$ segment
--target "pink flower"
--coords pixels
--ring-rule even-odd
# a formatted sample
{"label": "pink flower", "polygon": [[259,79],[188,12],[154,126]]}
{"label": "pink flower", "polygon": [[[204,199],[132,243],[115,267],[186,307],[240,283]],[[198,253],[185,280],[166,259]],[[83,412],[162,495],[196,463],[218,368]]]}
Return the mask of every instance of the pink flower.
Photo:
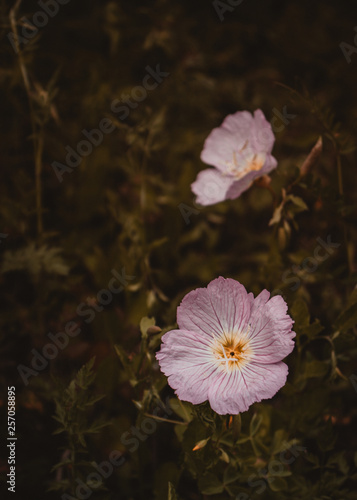
{"label": "pink flower", "polygon": [[271,126],[260,109],[257,109],[253,116],[247,111],[238,112],[227,116],[220,127],[213,130],[206,140],[201,155],[201,160],[206,163],[215,167],[201,171],[191,186],[193,193],[197,195],[196,201],[202,205],[211,205],[227,199],[234,199],[238,197],[249,188],[253,180],[266,174],[277,166],[277,161],[271,154],[275,139]]}
{"label": "pink flower", "polygon": [[220,414],[236,414],[247,410],[252,403],[271,398],[285,384],[288,371],[287,365],[280,361],[293,351],[295,334],[292,330],[293,321],[287,313],[287,305],[281,296],[274,296],[269,301],[270,293],[264,289],[255,299],[252,293],[248,294],[244,286],[234,280],[220,277],[211,282],[207,287],[194,290],[186,295],[177,310],[177,321],[180,329],[172,330],[163,335],[161,349],[156,355],[162,371],[168,378],[168,382],[180,399],[198,404],[208,400],[213,410]]}

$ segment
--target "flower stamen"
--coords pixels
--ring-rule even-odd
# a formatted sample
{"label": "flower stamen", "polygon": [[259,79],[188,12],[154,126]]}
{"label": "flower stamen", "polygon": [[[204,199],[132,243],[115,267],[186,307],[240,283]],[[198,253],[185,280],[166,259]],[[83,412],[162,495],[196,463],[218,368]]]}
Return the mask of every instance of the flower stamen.
{"label": "flower stamen", "polygon": [[247,334],[249,333],[250,325],[248,325],[248,329],[242,334],[236,334],[224,332],[219,341],[216,339],[212,344],[212,348],[214,356],[218,364],[223,365],[228,372],[238,368],[239,369],[250,360],[250,351],[248,343]]}

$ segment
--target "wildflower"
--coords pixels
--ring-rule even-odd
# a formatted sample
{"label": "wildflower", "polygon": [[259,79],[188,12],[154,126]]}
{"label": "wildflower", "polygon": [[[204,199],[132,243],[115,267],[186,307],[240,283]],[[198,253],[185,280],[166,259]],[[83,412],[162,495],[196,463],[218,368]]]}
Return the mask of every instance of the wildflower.
{"label": "wildflower", "polygon": [[277,161],[271,154],[275,139],[271,126],[259,108],[253,115],[247,111],[243,111],[227,116],[220,127],[214,129],[206,139],[201,156],[202,161],[215,167],[201,171],[191,186],[193,193],[197,195],[196,201],[202,205],[211,205],[227,199],[235,199],[252,185],[253,180],[266,174],[277,166]]}
{"label": "wildflower", "polygon": [[179,328],[168,332],[162,337],[161,349],[156,355],[162,371],[168,378],[168,382],[180,399],[197,405],[208,400],[213,410],[220,414],[236,414],[247,410],[252,403],[271,398],[285,384],[288,371],[287,365],[281,361],[293,350],[295,334],[292,330],[293,321],[287,313],[287,306],[281,295],[270,298],[270,293],[265,289],[255,298],[237,281],[220,277],[211,282],[207,287],[194,290],[186,295],[177,310],[177,320]]}

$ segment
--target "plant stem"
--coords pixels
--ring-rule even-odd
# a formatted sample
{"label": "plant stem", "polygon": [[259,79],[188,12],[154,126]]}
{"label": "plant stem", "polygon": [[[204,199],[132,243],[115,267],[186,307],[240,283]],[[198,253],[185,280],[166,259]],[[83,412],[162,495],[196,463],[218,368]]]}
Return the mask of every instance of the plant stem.
{"label": "plant stem", "polygon": [[177,425],[177,424],[182,425],[188,425],[188,423],[186,422],[182,422],[174,420],[170,420],[165,418],[156,416],[148,413],[144,413],[144,415],[154,419],[155,420],[161,421],[174,424]]}
{"label": "plant stem", "polygon": [[14,37],[16,52],[18,56],[19,65],[29,103],[32,133],[32,137],[34,144],[35,183],[36,197],[37,231],[38,241],[41,242],[43,230],[42,209],[42,184],[41,180],[42,168],[42,158],[44,142],[42,126],[39,131],[35,119],[35,112],[33,104],[33,94],[25,63],[18,38],[16,18],[22,0],[17,0],[10,12],[9,16],[12,30]]}
{"label": "plant stem", "polygon": [[343,186],[342,169],[341,158],[338,150],[336,144],[335,146],[336,158],[337,162],[338,172],[338,179],[339,193],[341,197],[342,197],[344,193]]}

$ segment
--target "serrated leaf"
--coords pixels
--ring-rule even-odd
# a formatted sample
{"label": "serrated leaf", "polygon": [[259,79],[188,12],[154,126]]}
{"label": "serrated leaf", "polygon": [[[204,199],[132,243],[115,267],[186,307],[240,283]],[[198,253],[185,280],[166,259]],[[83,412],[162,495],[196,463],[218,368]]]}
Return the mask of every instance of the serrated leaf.
{"label": "serrated leaf", "polygon": [[107,396],[103,395],[99,395],[91,398],[85,403],[85,406],[91,406],[95,404],[97,402],[105,398]]}
{"label": "serrated leaf", "polygon": [[108,422],[103,422],[94,425],[85,431],[86,434],[90,434],[97,433],[102,429],[107,426],[110,425]]}
{"label": "serrated leaf", "polygon": [[60,429],[56,429],[55,432],[54,430],[52,434],[55,435],[57,435],[61,433],[66,431],[66,429],[64,428],[58,428]]}
{"label": "serrated leaf", "polygon": [[72,464],[72,460],[68,459],[63,461],[62,461],[58,463],[51,468],[51,473],[58,469],[58,468]]}
{"label": "serrated leaf", "polygon": [[59,255],[62,251],[62,249],[57,247],[49,248],[45,245],[37,248],[33,242],[27,247],[13,252],[9,251],[4,252],[3,260],[1,268],[3,273],[18,270],[26,270],[32,275],[38,275],[42,272],[64,276],[68,275],[69,270],[69,266],[64,262],[63,258]]}
{"label": "serrated leaf", "polygon": [[118,344],[114,345],[114,346],[116,353],[118,356],[129,377],[131,385],[134,386],[137,384],[137,380],[127,354],[123,347]]}

